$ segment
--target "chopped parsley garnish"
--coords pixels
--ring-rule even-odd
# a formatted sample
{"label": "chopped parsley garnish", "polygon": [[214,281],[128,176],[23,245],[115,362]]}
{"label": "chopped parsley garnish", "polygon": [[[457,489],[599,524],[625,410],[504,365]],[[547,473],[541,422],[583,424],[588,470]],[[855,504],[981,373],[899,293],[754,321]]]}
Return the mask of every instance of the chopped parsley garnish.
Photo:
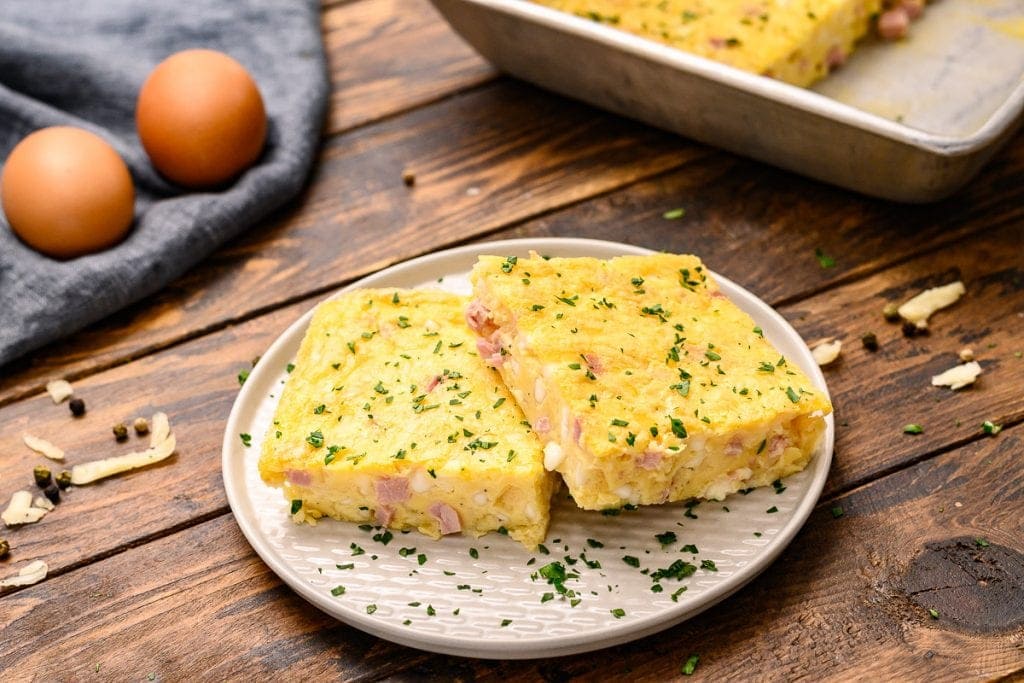
{"label": "chopped parsley garnish", "polygon": [[982,538],[975,538],[975,544],[979,547],[989,547],[990,543],[986,539]]}
{"label": "chopped parsley garnish", "polygon": [[492,405],[492,409],[496,409],[500,407],[501,405],[505,403],[506,399],[503,397],[501,397],[496,400],[496,402]]}
{"label": "chopped parsley garnish", "polygon": [[352,556],[357,556],[365,554],[365,550],[353,542],[350,544],[350,548],[352,551]]}
{"label": "chopped parsley garnish", "polygon": [[777,480],[772,481],[772,485],[774,489],[776,494],[780,494],[784,492],[787,487],[782,484],[781,480]]}
{"label": "chopped parsley garnish", "polygon": [[237,378],[240,386],[243,385],[248,378],[251,371],[244,369],[238,373]]}
{"label": "chopped parsley garnish", "polygon": [[399,549],[399,554],[401,557],[405,557],[416,552],[416,547],[404,547]]}
{"label": "chopped parsley garnish", "polygon": [[293,499],[291,502],[291,506],[290,510],[292,515],[296,514],[302,508],[303,502],[301,499]]}
{"label": "chopped parsley garnish", "polygon": [[685,208],[677,208],[675,209],[669,210],[663,213],[663,218],[667,220],[675,220],[681,218],[685,215]]}
{"label": "chopped parsley garnish", "polygon": [[914,434],[912,435],[922,434],[924,430],[922,426],[918,424],[911,423],[904,426],[902,431],[907,434]]}
{"label": "chopped parsley garnish", "polygon": [[999,433],[1002,429],[1002,425],[996,424],[987,420],[982,423],[982,429],[985,434],[994,436]]}
{"label": "chopped parsley garnish", "polygon": [[326,409],[326,408],[325,404],[320,404],[313,409],[313,414],[315,414],[319,415],[324,413]]}
{"label": "chopped parsley garnish", "polygon": [[682,552],[688,552],[694,554],[699,554],[698,547],[694,544],[688,544],[683,546],[680,550]]}
{"label": "chopped parsley garnish", "polygon": [[422,553],[417,555],[417,563],[421,566],[425,564],[427,560],[427,556]]}
{"label": "chopped parsley garnish", "polygon": [[324,442],[324,438],[322,432],[318,429],[309,434],[306,438],[306,442],[315,448],[319,448],[323,446]]}
{"label": "chopped parsley garnish", "polygon": [[681,674],[688,676],[693,675],[699,662],[699,656],[696,654],[691,654],[681,668]]}
{"label": "chopped parsley garnish", "polygon": [[502,628],[506,627],[512,623],[512,619],[503,619],[500,624]]}
{"label": "chopped parsley garnish", "polygon": [[671,596],[672,602],[678,602],[678,598],[681,594],[687,590],[688,586],[682,586],[674,592]]}
{"label": "chopped parsley garnish", "polygon": [[625,427],[629,425],[629,422],[627,421],[616,418],[611,421],[611,425],[616,426]]}
{"label": "chopped parsley garnish", "polygon": [[547,592],[542,595],[540,602],[543,603],[550,601],[554,599],[554,594],[550,592]]}
{"label": "chopped parsley garnish", "polygon": [[778,510],[777,506],[773,506],[766,510],[766,513],[770,513],[769,514],[778,512]]}
{"label": "chopped parsley garnish", "polygon": [[429,616],[435,616],[436,614],[436,610],[429,603],[426,609],[426,614]]}
{"label": "chopped parsley garnish", "polygon": [[604,547],[603,543],[597,540],[591,538],[587,538],[586,541],[589,547],[596,549]]}
{"label": "chopped parsley garnish", "polygon": [[759,336],[763,338],[764,334],[762,328],[759,326],[755,326],[752,331]]}
{"label": "chopped parsley garnish", "polygon": [[708,350],[704,354],[707,359],[712,361],[716,361],[721,360],[721,356],[716,352]]}
{"label": "chopped parsley garnish", "polygon": [[832,268],[837,264],[834,258],[825,254],[821,248],[815,248],[815,256],[819,264],[822,269]]}
{"label": "chopped parsley garnish", "polygon": [[833,518],[837,519],[845,515],[844,510],[841,506],[837,505],[832,507],[830,511]]}
{"label": "chopped parsley garnish", "polygon": [[659,542],[662,546],[669,545],[677,541],[677,535],[672,531],[668,531],[661,533],[654,536]]}
{"label": "chopped parsley garnish", "polygon": [[571,297],[556,297],[557,300],[568,305],[572,307],[576,307],[576,302],[579,298],[578,294]]}
{"label": "chopped parsley garnish", "polygon": [[622,557],[623,562],[635,568],[639,568],[640,562],[638,558],[634,556],[627,555]]}
{"label": "chopped parsley garnish", "polygon": [[349,570],[354,568],[354,563],[348,563],[346,564],[336,564],[336,568],[340,570]]}
{"label": "chopped parsley garnish", "polygon": [[679,438],[687,438],[687,433],[682,421],[676,418],[670,417],[671,427],[673,434]]}
{"label": "chopped parsley garnish", "polygon": [[341,595],[346,592],[346,587],[342,585],[339,585],[331,589],[331,595],[336,597]]}
{"label": "chopped parsley garnish", "polygon": [[667,567],[655,570],[651,575],[652,580],[657,581],[668,578],[674,578],[677,580],[681,580],[694,574],[697,570],[697,566],[677,558],[672,564]]}
{"label": "chopped parsley garnish", "polygon": [[787,387],[786,394],[791,401],[791,402],[795,403],[799,402],[800,398],[798,393],[791,387]]}
{"label": "chopped parsley garnish", "polygon": [[252,436],[247,433],[240,433],[239,436],[244,447],[251,447],[251,442]]}
{"label": "chopped parsley garnish", "polygon": [[530,307],[532,311],[538,311],[542,310],[546,307],[540,304],[534,304]]}
{"label": "chopped parsley garnish", "polygon": [[477,549],[475,548],[470,548],[469,551],[469,555],[474,559],[478,559],[479,557],[479,553]]}
{"label": "chopped parsley garnish", "polygon": [[681,382],[676,384],[670,385],[670,389],[677,391],[681,396],[685,397],[688,395],[690,388],[690,384],[689,380],[685,380]]}
{"label": "chopped parsley garnish", "polygon": [[292,363],[288,363],[285,368],[287,373],[292,373],[296,366]]}
{"label": "chopped parsley garnish", "polygon": [[928,610],[929,614],[931,618],[936,620],[939,619],[940,615],[938,611],[933,608]]}
{"label": "chopped parsley garnish", "polygon": [[508,256],[505,260],[501,265],[501,270],[506,273],[510,273],[516,264],[518,260],[516,256]]}
{"label": "chopped parsley garnish", "polygon": [[706,570],[716,572],[718,571],[715,562],[709,559],[701,560],[700,568]]}
{"label": "chopped parsley garnish", "polygon": [[372,536],[372,540],[379,542],[386,546],[393,538],[393,533],[389,530],[386,529]]}
{"label": "chopped parsley garnish", "polygon": [[374,614],[377,610],[377,605],[375,604],[370,604],[366,606],[366,613],[369,614]]}
{"label": "chopped parsley garnish", "polygon": [[625,610],[621,608],[610,609],[610,613],[617,619],[623,618],[626,614]]}

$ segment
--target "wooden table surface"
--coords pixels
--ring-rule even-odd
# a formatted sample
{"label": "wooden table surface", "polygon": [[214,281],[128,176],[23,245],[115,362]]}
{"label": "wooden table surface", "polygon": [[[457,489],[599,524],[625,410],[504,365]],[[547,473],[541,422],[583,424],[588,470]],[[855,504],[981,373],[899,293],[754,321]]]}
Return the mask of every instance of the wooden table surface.
{"label": "wooden table surface", "polygon": [[[55,436],[78,462],[129,449],[112,442],[111,424],[164,409],[178,437],[177,455],[157,466],[74,490],[39,524],[0,531],[13,547],[0,575],[40,558],[51,568],[46,581],[0,595],[0,680],[151,680],[304,678],[484,680],[659,680],[676,677],[690,652],[700,654],[696,676],[710,680],[875,679],[957,680],[1024,677],[1024,214],[1024,135],[1012,140],[964,191],[929,206],[902,206],[858,196],[598,111],[499,75],[462,43],[424,0],[325,2],[322,19],[333,88],[322,151],[302,196],[158,294],[86,330],[0,370],[0,495],[31,485],[31,468],[42,460],[20,444],[22,432]],[[388,264],[453,245],[504,238],[578,235],[697,255],[777,308],[808,341],[837,336],[845,342],[841,359],[825,371],[835,404],[837,435],[834,463],[821,501],[792,545],[753,583],[709,612],[643,640],[588,654],[543,660],[498,662],[435,655],[391,644],[329,618],[296,596],[261,561],[243,538],[227,505],[220,467],[221,438],[239,387],[236,377],[293,321],[330,291]],[[909,339],[881,317],[882,306],[959,277],[968,289],[960,303],[934,316],[930,335]],[[964,346],[971,346],[984,371],[977,385],[957,392],[930,386],[930,377],[954,365]],[[41,390],[55,376],[71,379],[90,411],[78,421]],[[871,353],[859,341],[864,332],[875,332],[881,348]],[[985,419],[1004,427],[995,437],[982,433]],[[920,436],[902,433],[907,422],[924,426]],[[670,221],[662,214],[681,206],[686,216]],[[834,258],[834,266],[822,267],[815,250]],[[417,176],[413,188],[402,183],[406,169]]]}

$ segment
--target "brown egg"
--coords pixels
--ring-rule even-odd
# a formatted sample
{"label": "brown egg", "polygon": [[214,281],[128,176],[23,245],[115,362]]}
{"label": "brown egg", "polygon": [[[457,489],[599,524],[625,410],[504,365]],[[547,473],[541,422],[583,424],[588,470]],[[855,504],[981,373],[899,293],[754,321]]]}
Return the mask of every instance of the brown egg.
{"label": "brown egg", "polygon": [[255,82],[243,66],[226,54],[210,50],[196,49],[176,53],[158,65],[151,73],[140,91],[136,111],[136,122],[139,136],[154,166],[171,181],[190,187],[211,187],[227,182],[251,165],[259,156],[264,146],[267,124],[263,101]]}
{"label": "brown egg", "polygon": [[0,202],[11,228],[26,244],[47,255],[58,258],[70,258],[104,249],[120,241],[130,228],[133,219],[134,189],[130,174],[123,160],[109,144],[93,133],[73,127],[52,127],[39,130],[26,137],[13,149],[5,163],[0,181]]}

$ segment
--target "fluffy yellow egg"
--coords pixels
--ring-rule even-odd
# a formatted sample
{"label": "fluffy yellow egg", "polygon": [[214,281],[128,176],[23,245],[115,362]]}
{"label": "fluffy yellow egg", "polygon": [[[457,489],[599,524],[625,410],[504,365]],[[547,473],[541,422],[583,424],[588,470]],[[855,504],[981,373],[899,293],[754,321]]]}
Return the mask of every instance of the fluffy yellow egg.
{"label": "fluffy yellow egg", "polygon": [[244,67],[228,55],[213,50],[195,49],[174,54],[154,68],[142,87],[137,101],[136,121],[139,137],[153,164],[160,173],[173,182],[192,188],[212,187],[228,182],[254,163],[262,152],[266,138],[267,120],[262,97],[254,80]]}
{"label": "fluffy yellow egg", "polygon": [[14,148],[5,162],[0,180],[0,202],[11,228],[22,241],[43,254],[60,259],[71,258],[104,249],[122,240],[133,222],[134,188],[127,166],[114,149],[96,134],[73,127],[51,127],[36,131],[25,138]]}

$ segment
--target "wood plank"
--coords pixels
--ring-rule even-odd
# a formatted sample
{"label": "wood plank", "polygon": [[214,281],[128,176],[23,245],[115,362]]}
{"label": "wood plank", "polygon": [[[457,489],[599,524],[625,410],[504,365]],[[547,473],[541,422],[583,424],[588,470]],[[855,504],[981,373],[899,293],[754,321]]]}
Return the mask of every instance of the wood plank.
{"label": "wood plank", "polygon": [[[1024,526],[1020,512],[1024,473],[1017,463],[1024,443],[1022,426],[882,479],[816,509],[807,525],[774,565],[736,596],[692,620],[638,642],[583,655],[541,661],[489,662],[428,655],[373,638],[325,617],[284,587],[252,553],[229,514],[3,597],[5,621],[0,642],[0,675],[6,680],[83,678],[97,673],[115,680],[140,679],[153,672],[160,680],[186,678],[201,670],[210,679],[317,674],[353,680],[385,677],[502,680],[587,680],[658,681],[676,677],[689,654],[700,654],[699,679],[846,680],[854,676],[880,680],[978,680],[1024,673],[1024,615],[1009,602],[1024,589]],[[844,515],[836,520],[829,510],[840,506]]]}
{"label": "wood plank", "polygon": [[159,409],[167,413],[177,440],[177,453],[161,464],[64,492],[61,504],[38,523],[14,528],[0,527],[0,535],[12,545],[10,561],[43,559],[55,574],[184,525],[228,509],[220,473],[221,436],[239,386],[236,373],[245,368],[295,319],[311,306],[311,301],[278,310],[244,325],[236,326],[97,375],[75,384],[75,394],[86,402],[87,412],[82,418],[72,418],[67,403],[56,405],[44,394],[0,408],[0,503],[4,508],[14,491],[27,489],[39,495],[31,474],[36,465],[46,465],[57,475],[63,466],[32,452],[21,441],[26,433],[50,440],[66,451],[66,466],[146,448],[148,441],[133,434],[123,445],[114,441],[111,427],[121,421],[129,425],[136,416],[149,417]]}
{"label": "wood plank", "polygon": [[497,72],[456,35],[427,0],[361,0],[330,5],[322,13],[322,29],[331,85],[329,112],[325,127],[326,134],[334,134],[399,113],[494,79]]}
{"label": "wood plank", "polygon": [[[1024,310],[1024,275],[1016,247],[1024,242],[1024,225],[1013,225],[981,235],[960,250],[928,254],[865,279],[828,291],[782,310],[808,339],[837,335],[848,342],[841,361],[826,372],[835,403],[838,425],[836,455],[826,491],[833,494],[968,440],[981,438],[980,423],[985,420],[1008,425],[1024,422],[1024,361],[1014,355],[1022,349],[1020,312]],[[277,311],[173,347],[75,383],[91,406],[88,421],[72,421],[65,406],[54,406],[45,394],[0,408],[0,477],[0,492],[5,501],[14,490],[31,483],[31,466],[41,461],[18,442],[26,430],[76,446],[76,457],[83,459],[104,456],[114,446],[108,430],[113,423],[164,408],[181,431],[180,451],[175,462],[104,484],[73,491],[68,504],[39,524],[9,533],[22,559],[44,558],[58,569],[79,565],[118,548],[219,513],[226,505],[221,485],[219,453],[224,424],[237,391],[236,374],[267,347],[286,325],[315,302],[315,297]],[[969,292],[957,306],[934,316],[931,336],[908,340],[881,319],[880,310],[886,300],[903,300],[925,287],[959,277],[963,277]],[[956,354],[964,343],[972,344],[985,371],[977,386],[957,392],[929,386],[930,376],[956,364]],[[882,346],[874,355],[859,347],[859,335],[874,328]],[[137,510],[130,523],[111,524],[111,500],[121,509]],[[911,422],[923,424],[925,433],[915,436],[902,434],[903,425]],[[81,541],[83,529],[99,541]]]}
{"label": "wood plank", "polygon": [[[1024,337],[1024,260],[1020,251],[1024,241],[1024,222],[1017,222],[985,234],[979,234],[959,246],[934,252],[868,277],[780,309],[809,342],[836,336],[844,341],[844,352],[836,363],[824,369],[833,396],[837,426],[836,455],[825,493],[844,490],[941,449],[979,437],[983,421],[1006,424],[1024,421]],[[899,325],[885,322],[881,312],[886,303],[901,303],[927,288],[959,280],[964,282],[967,292],[959,303],[932,316],[929,335],[906,339]],[[975,385],[957,391],[931,385],[931,377],[959,364],[958,353],[969,346],[984,371]],[[866,350],[860,340],[865,332],[875,332],[881,348],[876,352]],[[902,433],[906,424],[921,424],[925,433],[916,435]]]}
{"label": "wood plank", "polygon": [[[673,252],[698,254],[714,269],[776,305],[873,273],[926,251],[964,242],[974,233],[1024,221],[1024,187],[1018,182],[1024,166],[1024,138],[1022,134],[996,157],[974,182],[950,199],[930,205],[902,205],[869,199],[724,153],[705,157],[701,161],[490,235],[488,239],[577,236],[625,242]],[[822,268],[815,254],[818,249],[836,261],[834,267]],[[682,208],[686,215],[672,221],[663,217],[666,211]]]}
{"label": "wood plank", "polygon": [[[711,154],[711,150],[509,80],[499,83],[327,141],[306,193],[282,214],[219,251],[200,266],[154,296],[62,342],[32,354],[26,362],[12,364],[0,381],[0,405],[38,390],[56,373],[76,377],[309,295],[384,266],[616,188]],[[416,187],[406,187],[401,178],[405,167],[416,171]]]}

